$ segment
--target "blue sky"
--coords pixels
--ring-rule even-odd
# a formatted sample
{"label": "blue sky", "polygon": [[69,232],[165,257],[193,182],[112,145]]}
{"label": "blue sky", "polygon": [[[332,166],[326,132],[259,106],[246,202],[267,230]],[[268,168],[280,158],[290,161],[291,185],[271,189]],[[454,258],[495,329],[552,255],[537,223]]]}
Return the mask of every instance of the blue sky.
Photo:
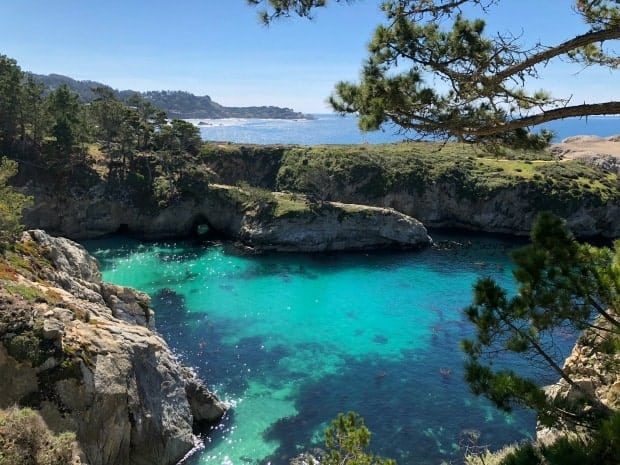
{"label": "blue sky", "polygon": [[[209,95],[217,102],[228,106],[271,105],[291,107],[299,111],[318,113],[329,111],[325,101],[338,80],[356,80],[366,55],[366,46],[375,27],[383,19],[378,0],[360,0],[351,6],[336,4],[317,12],[313,21],[296,18],[282,20],[266,28],[258,22],[256,9],[246,5],[246,0],[181,0],[176,2],[125,0],[86,1],[82,0],[3,0],[0,4],[0,53],[15,59],[23,70],[43,74],[55,73],[68,75],[76,79],[100,81],[118,89],[149,90],[184,90],[200,95]],[[523,36],[523,41],[532,44],[539,40],[548,43],[564,40],[586,28],[571,9],[571,0],[504,0],[487,19],[489,31],[512,31]],[[589,70],[576,74],[578,69],[558,62],[544,71],[542,81],[534,84],[534,89],[544,88],[558,95],[573,95],[574,101],[619,99],[617,76],[606,70]]]}

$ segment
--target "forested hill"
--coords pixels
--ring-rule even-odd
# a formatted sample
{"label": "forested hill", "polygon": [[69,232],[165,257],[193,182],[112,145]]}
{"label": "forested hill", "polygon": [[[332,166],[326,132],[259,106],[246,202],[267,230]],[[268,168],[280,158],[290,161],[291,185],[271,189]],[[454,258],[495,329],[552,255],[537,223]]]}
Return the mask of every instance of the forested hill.
{"label": "forested hill", "polygon": [[197,96],[188,92],[180,91],[160,91],[138,92],[130,90],[124,90],[120,91],[113,89],[106,85],[95,81],[79,81],[69,77],[57,74],[43,75],[33,74],[34,78],[45,85],[49,90],[53,90],[65,83],[71,90],[79,95],[81,101],[85,103],[93,101],[96,97],[93,88],[102,87],[112,90],[118,99],[125,100],[137,93],[160,109],[165,111],[169,118],[185,119],[194,118],[263,118],[286,119],[306,119],[310,117],[292,109],[273,106],[225,107],[215,102],[208,96]]}

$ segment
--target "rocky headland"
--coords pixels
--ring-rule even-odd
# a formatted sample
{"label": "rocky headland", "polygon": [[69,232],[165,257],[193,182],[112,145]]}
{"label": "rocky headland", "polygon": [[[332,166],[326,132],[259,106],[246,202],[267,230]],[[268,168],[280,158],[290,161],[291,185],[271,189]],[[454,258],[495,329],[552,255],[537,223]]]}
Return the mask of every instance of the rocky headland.
{"label": "rocky headland", "polygon": [[82,462],[92,465],[113,465],[134,464],[165,465],[174,464],[195,446],[195,434],[218,422],[226,408],[189,369],[180,364],[165,342],[154,330],[154,317],[147,294],[102,281],[97,262],[79,245],[67,239],[53,237],[40,230],[33,230],[25,233],[13,252],[7,252],[0,266],[0,404],[1,409],[16,405],[31,407],[39,411],[52,431],[73,431],[77,436]]}
{"label": "rocky headland", "polygon": [[620,236],[620,183],[617,172],[617,161],[620,157],[620,143],[614,137],[599,141],[582,136],[552,147],[549,151],[536,154],[515,154],[493,155],[478,152],[468,147],[442,147],[419,143],[348,147],[274,147],[269,151],[264,148],[241,146],[235,148],[213,145],[205,159],[213,182],[228,184],[244,181],[268,190],[314,192],[326,199],[354,204],[391,208],[420,221],[428,228],[446,228],[524,236],[528,235],[540,211],[549,210],[564,218],[575,235],[582,237],[599,236],[613,238]]}
{"label": "rocky headland", "polygon": [[35,187],[30,191],[36,200],[34,206],[25,212],[24,220],[28,227],[35,227],[75,239],[83,239],[123,232],[133,234],[145,239],[155,239],[192,236],[201,227],[216,234],[239,242],[258,251],[295,251],[306,252],[419,247],[429,245],[431,241],[422,223],[393,209],[343,203],[312,200],[301,194],[294,195],[226,185],[210,184],[200,197],[189,197],[159,208],[143,208],[105,194],[105,185],[97,185],[92,189],[70,198]]}
{"label": "rocky headland", "polygon": [[200,154],[177,160],[177,172],[166,172],[159,159],[151,154],[134,157],[124,171],[110,165],[71,166],[71,170],[55,175],[25,164],[21,165],[17,184],[22,191],[34,196],[34,205],[24,213],[24,222],[28,228],[39,228],[74,239],[85,239],[122,232],[146,239],[191,236],[201,225],[225,238],[239,241],[256,248],[309,251],[345,250],[422,245],[429,243],[419,223],[429,228],[449,228],[524,236],[528,234],[539,211],[549,210],[566,219],[568,225],[578,237],[620,237],[620,184],[614,163],[599,163],[600,157],[584,159],[572,156],[565,146],[541,153],[517,155],[525,159],[492,157],[461,146],[444,148],[425,144],[389,144],[382,146],[252,146],[232,144],[205,144]]}

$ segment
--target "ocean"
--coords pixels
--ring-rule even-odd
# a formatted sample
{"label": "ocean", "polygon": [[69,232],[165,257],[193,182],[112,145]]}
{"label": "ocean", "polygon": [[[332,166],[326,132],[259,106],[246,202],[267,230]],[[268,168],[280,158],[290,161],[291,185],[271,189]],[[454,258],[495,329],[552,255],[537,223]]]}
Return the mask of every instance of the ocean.
{"label": "ocean", "polygon": [[[399,142],[407,138],[393,126],[386,125],[382,130],[364,133],[358,129],[356,119],[352,116],[342,116],[335,114],[316,114],[312,120],[237,119],[195,120],[188,120],[198,125],[203,139],[210,141],[224,141],[259,144],[293,144],[306,145],[329,144],[350,144],[367,143],[371,144]],[[554,142],[559,142],[567,137],[578,135],[596,135],[604,137],[620,134],[620,117],[591,117],[587,118],[570,118],[546,124],[542,126],[555,132]]]}
{"label": "ocean", "polygon": [[[495,449],[509,443],[533,438],[536,421],[531,412],[517,410],[511,414],[498,411],[484,399],[473,397],[463,379],[463,355],[459,348],[460,341],[473,333],[461,310],[471,302],[473,282],[489,275],[511,292],[515,290],[508,253],[521,243],[511,239],[477,235],[463,236],[434,235],[435,242],[448,246],[405,252],[245,255],[230,245],[189,242],[141,243],[121,237],[86,242],[86,246],[101,262],[104,279],[149,292],[156,315],[156,327],[184,363],[190,366],[232,408],[221,424],[206,437],[205,447],[190,457],[184,465],[282,465],[307,448],[323,445],[322,432],[339,412],[356,411],[372,432],[371,450],[378,455],[394,458],[402,465],[432,465],[461,463],[464,452],[484,446]],[[550,375],[530,372],[543,384],[556,381]],[[577,336],[563,334],[567,353]],[[514,366],[531,372],[532,368],[513,360]]]}

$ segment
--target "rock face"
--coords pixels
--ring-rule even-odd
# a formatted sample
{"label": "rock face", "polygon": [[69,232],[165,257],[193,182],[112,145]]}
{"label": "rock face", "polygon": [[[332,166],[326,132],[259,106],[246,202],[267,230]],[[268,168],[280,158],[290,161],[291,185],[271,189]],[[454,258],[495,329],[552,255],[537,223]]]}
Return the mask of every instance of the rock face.
{"label": "rock face", "polygon": [[[547,396],[551,399],[559,399],[577,402],[583,396],[582,392],[593,398],[597,399],[600,403],[613,410],[620,410],[620,404],[620,353],[615,349],[614,340],[617,336],[611,324],[600,317],[596,322],[596,326],[607,329],[603,331],[590,328],[584,331],[579,338],[569,357],[565,361],[563,369],[579,388],[572,387],[563,379],[556,383],[545,388]],[[584,432],[578,425],[568,424],[563,429],[543,427],[539,426],[537,430],[537,440],[546,443],[551,443],[560,436],[566,434],[566,430],[574,432]],[[617,317],[612,312],[612,316]]]}
{"label": "rock face", "polygon": [[7,264],[0,292],[0,407],[18,404],[37,408],[54,431],[70,430],[75,432],[82,451],[82,461],[91,465],[174,464],[195,446],[194,427],[217,423],[226,409],[188,369],[180,365],[162,338],[152,330],[154,318],[147,295],[130,289],[102,282],[96,261],[80,246],[66,239],[54,238],[39,230],[25,233],[22,242],[23,256],[19,268]]}
{"label": "rock face", "polygon": [[239,187],[211,184],[206,194],[199,199],[189,199],[155,211],[146,211],[108,199],[96,190],[91,192],[92,198],[85,197],[65,202],[51,195],[35,192],[36,205],[24,214],[24,220],[28,227],[41,228],[76,239],[90,238],[114,233],[121,229],[148,239],[172,237],[184,237],[191,235],[197,225],[204,224],[226,236],[262,250],[300,251],[357,250],[392,247],[410,247],[427,245],[431,242],[426,230],[420,222],[392,209],[346,204],[335,202],[320,202],[304,212],[277,217],[266,211],[268,207],[245,203],[239,199]]}
{"label": "rock face", "polygon": [[530,232],[534,222],[540,212],[550,209],[566,220],[568,226],[574,234],[581,237],[594,236],[616,237],[620,236],[620,204],[610,203],[605,205],[567,204],[550,205],[549,200],[526,183],[517,187],[497,190],[484,197],[476,198],[463,197],[451,186],[446,184],[429,185],[422,194],[407,192],[394,192],[374,201],[381,205],[388,206],[419,219],[428,227],[441,228],[459,228],[469,230],[527,236]]}
{"label": "rock face", "polygon": [[243,224],[239,236],[246,243],[263,250],[311,252],[342,250],[361,250],[398,247],[410,248],[430,245],[431,241],[424,226],[417,220],[391,209],[345,204],[334,202],[323,202],[319,208],[291,215],[274,218],[268,221],[248,221]]}
{"label": "rock face", "polygon": [[[122,231],[147,239],[188,236],[200,225],[204,224],[230,238],[244,241],[252,236],[251,231],[264,238],[272,234],[275,223],[267,216],[252,216],[252,210],[229,194],[239,182],[273,192],[280,190],[296,191],[295,183],[282,182],[284,147],[267,146],[258,151],[242,147],[230,154],[224,146],[216,146],[212,155],[200,160],[203,177],[182,182],[176,187],[184,192],[174,199],[159,204],[153,192],[132,190],[130,183],[112,187],[100,178],[76,187],[53,186],[55,181],[44,177],[38,172],[24,172],[21,176],[22,190],[34,196],[35,204],[24,214],[24,222],[28,228],[41,228],[53,234],[76,239],[91,238]],[[573,233],[580,237],[601,236],[612,238],[620,237],[620,203],[616,194],[606,198],[591,193],[569,194],[578,188],[577,183],[556,186],[552,181],[541,183],[525,177],[509,184],[500,183],[495,187],[492,182],[474,190],[468,183],[475,183],[475,176],[471,172],[465,180],[459,178],[459,171],[418,185],[397,183],[388,188],[389,180],[372,171],[358,169],[348,174],[345,183],[326,179],[320,193],[321,198],[353,205],[366,205],[394,210],[420,221],[428,228],[452,228],[527,236],[540,211],[551,211],[564,218]],[[351,229],[341,222],[329,222],[329,207],[324,214],[303,218],[303,226],[316,232],[310,241],[316,241],[323,233],[327,241],[347,249],[346,238]],[[618,156],[597,155],[588,162],[601,167],[611,174],[618,166]],[[358,222],[362,230],[372,231],[380,226],[372,224],[373,215],[367,215],[368,222]],[[574,152],[567,153],[557,145],[557,156],[579,158]],[[326,244],[310,250],[328,250],[336,247]],[[294,227],[293,221],[277,223],[286,228]],[[358,248],[355,237],[351,249]]]}
{"label": "rock face", "polygon": [[[526,236],[530,233],[533,223],[541,211],[551,211],[564,218],[574,234],[581,237],[598,236],[613,238],[620,236],[620,203],[616,200],[601,202],[596,199],[565,200],[560,193],[541,190],[541,186],[526,179],[509,187],[492,187],[477,196],[458,188],[458,182],[453,179],[441,179],[424,184],[421,189],[414,186],[391,187],[387,190],[367,188],[386,181],[372,173],[360,170],[347,178],[347,183],[325,182],[322,194],[324,198],[352,204],[362,204],[394,209],[419,220],[428,228],[455,228],[468,230]],[[208,162],[213,172],[212,181],[227,184],[245,181],[269,190],[286,189],[290,186],[278,184],[277,176],[282,174],[277,164],[283,157],[278,151],[272,157],[249,155],[242,150],[237,153],[226,153],[220,156],[213,156]],[[589,161],[611,173],[617,170],[620,150],[617,146],[615,156],[611,161],[607,152]],[[552,149],[557,155],[566,158],[583,158],[568,155],[567,149],[558,147]],[[607,138],[608,143],[615,139]]]}

